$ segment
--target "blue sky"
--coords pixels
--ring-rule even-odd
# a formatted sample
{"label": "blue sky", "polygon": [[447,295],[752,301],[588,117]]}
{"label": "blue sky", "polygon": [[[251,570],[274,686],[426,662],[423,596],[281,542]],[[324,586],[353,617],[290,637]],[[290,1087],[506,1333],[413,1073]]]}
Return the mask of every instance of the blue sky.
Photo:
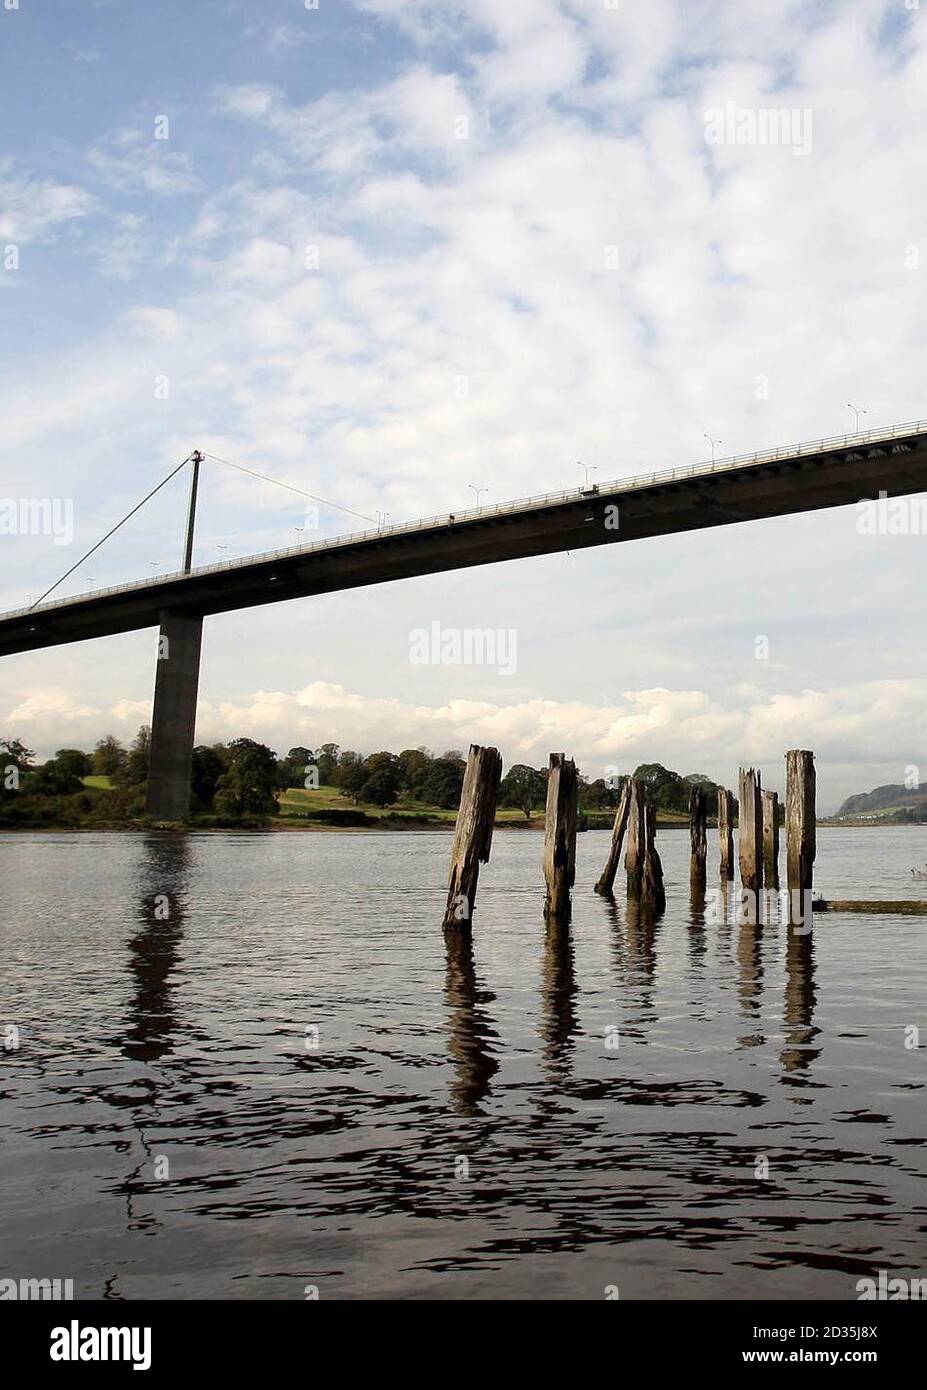
{"label": "blue sky", "polygon": [[[0,12],[0,252],[15,248],[18,267],[0,272],[0,495],[72,498],[76,515],[73,546],[38,536],[1,537],[0,607],[14,608],[42,590],[196,445],[369,514],[405,519],[465,506],[474,481],[495,501],[575,484],[582,459],[600,480],[702,459],[710,432],[724,454],[839,432],[853,423],[847,400],[866,407],[871,424],[925,417],[923,256],[927,256],[927,11],[895,0],[843,4],[569,0],[350,0],[168,3],[26,0]],[[900,781],[922,755],[927,678],[910,597],[923,583],[922,536],[861,537],[847,508],[837,513],[432,578],[209,621],[198,726],[203,739],[250,733],[280,747],[332,738],[362,748],[497,741],[507,758],[542,763],[553,748],[573,750],[590,776],[652,758],[731,781],[739,762],[760,764],[775,787],[786,747],[816,747],[826,802],[881,781]],[[0,670],[0,727],[45,752],[112,731],[129,738],[151,703],[153,633],[7,659]],[[197,562],[289,544],[306,518],[298,498],[207,464]],[[185,496],[179,479],[64,588],[72,592],[176,566]],[[408,633],[437,619],[446,626],[518,629],[519,671],[410,666]],[[811,144],[707,143],[706,112],[731,104],[749,115],[773,108],[813,117]],[[361,524],[323,508],[319,536]]]}

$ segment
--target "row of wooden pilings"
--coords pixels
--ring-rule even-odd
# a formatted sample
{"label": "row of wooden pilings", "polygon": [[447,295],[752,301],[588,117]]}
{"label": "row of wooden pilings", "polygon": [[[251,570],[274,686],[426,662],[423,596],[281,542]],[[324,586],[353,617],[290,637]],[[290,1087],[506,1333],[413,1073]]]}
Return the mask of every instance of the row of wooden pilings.
{"label": "row of wooden pilings", "polygon": [[[471,925],[481,864],[489,861],[503,759],[495,747],[470,746],[456,826],[444,922],[445,928],[467,928]],[[602,895],[612,896],[624,846],[628,896],[657,915],[665,908],[663,866],[655,843],[656,809],[643,783],[632,777],[624,783],[616,812],[608,858],[594,889]],[[546,885],[545,918],[567,923],[571,915],[571,891],[574,885],[579,781],[574,761],[563,754],[550,754],[546,804],[543,864]],[[738,852],[742,889],[757,904],[764,888],[779,889],[779,794],[762,790],[760,774],[752,768],[739,770]],[[786,754],[787,883],[791,902],[810,894],[815,847],[815,773],[813,752],[796,749]],[[694,895],[704,895],[707,881],[708,788],[695,785],[690,795],[690,889]],[[734,799],[732,791],[717,787],[717,821],[720,849],[720,879],[726,882],[734,879]]]}

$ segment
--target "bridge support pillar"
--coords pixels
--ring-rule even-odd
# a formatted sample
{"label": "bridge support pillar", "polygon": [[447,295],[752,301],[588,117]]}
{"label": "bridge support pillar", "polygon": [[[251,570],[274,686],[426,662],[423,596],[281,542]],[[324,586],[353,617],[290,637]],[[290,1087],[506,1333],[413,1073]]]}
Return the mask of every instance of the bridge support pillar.
{"label": "bridge support pillar", "polygon": [[182,820],[189,814],[191,773],[203,622],[202,615],[166,610],[161,613],[161,622],[153,708],[147,802],[148,814],[159,820],[172,821]]}

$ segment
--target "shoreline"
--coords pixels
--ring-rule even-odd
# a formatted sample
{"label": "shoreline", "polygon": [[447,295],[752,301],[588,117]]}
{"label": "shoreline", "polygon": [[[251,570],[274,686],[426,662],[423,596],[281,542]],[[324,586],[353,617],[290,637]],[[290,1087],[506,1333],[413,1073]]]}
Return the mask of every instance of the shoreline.
{"label": "shoreline", "polygon": [[[382,817],[375,823],[364,825],[340,824],[284,818],[251,824],[210,825],[197,823],[156,822],[151,824],[110,822],[80,825],[61,823],[25,825],[0,825],[0,836],[36,833],[60,834],[111,833],[130,834],[175,833],[218,834],[229,833],[348,833],[352,834],[419,833],[454,834],[455,820],[435,821]],[[824,819],[816,821],[816,828],[881,830],[919,827],[911,825],[866,821],[833,821]],[[544,834],[544,819],[533,819],[525,822],[509,821],[494,821],[494,833],[507,831]],[[658,819],[655,828],[660,831],[688,831],[688,822],[676,820],[665,822]],[[611,825],[591,825],[577,830],[581,834],[592,833],[611,834]],[[710,820],[707,828],[715,830],[717,825]]]}

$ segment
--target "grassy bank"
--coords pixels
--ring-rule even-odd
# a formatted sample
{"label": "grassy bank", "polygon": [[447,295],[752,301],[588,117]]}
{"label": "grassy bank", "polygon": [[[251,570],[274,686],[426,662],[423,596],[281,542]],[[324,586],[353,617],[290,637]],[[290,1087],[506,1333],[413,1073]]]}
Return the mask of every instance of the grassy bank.
{"label": "grassy bank", "polygon": [[[315,790],[289,789],[279,793],[279,815],[267,817],[228,817],[209,812],[192,816],[186,824],[198,830],[256,829],[329,831],[334,830],[454,830],[457,810],[405,797],[387,807],[349,800],[335,786],[323,786]],[[145,831],[159,825],[144,813],[144,799],[140,789],[117,789],[107,776],[85,777],[83,790],[68,796],[17,796],[0,803],[0,830],[98,830]],[[497,829],[543,830],[544,806],[537,806],[529,818],[518,808],[499,808],[495,822]],[[581,814],[580,822],[582,829],[605,830],[612,828],[613,812],[591,810]],[[687,816],[662,812],[657,823],[664,828],[687,826]]]}

